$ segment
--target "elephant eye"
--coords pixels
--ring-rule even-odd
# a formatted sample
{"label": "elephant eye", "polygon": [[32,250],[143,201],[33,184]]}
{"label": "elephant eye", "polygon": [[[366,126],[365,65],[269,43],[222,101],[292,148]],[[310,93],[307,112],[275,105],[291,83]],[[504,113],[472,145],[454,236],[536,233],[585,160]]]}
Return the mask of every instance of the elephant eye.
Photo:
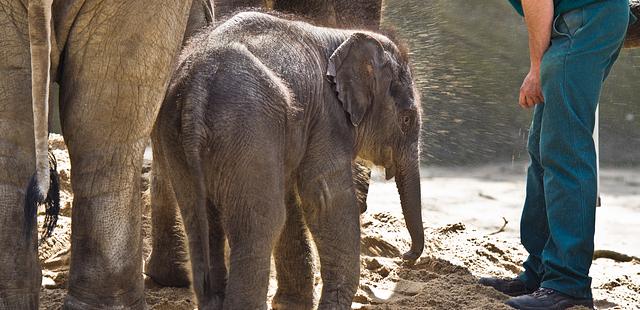
{"label": "elephant eye", "polygon": [[400,128],[403,133],[407,133],[410,130],[411,124],[412,119],[410,115],[401,115],[399,118]]}

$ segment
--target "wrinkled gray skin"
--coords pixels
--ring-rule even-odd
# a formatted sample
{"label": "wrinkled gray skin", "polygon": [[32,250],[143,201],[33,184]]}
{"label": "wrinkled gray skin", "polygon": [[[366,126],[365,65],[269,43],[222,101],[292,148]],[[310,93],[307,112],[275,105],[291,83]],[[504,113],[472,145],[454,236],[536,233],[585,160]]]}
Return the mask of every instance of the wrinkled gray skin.
{"label": "wrinkled gray skin", "polygon": [[[406,54],[387,38],[378,34],[314,27],[305,23],[288,21],[260,13],[241,13],[215,29],[196,38],[183,52],[152,135],[156,168],[165,173],[176,196],[188,237],[193,285],[200,309],[265,309],[271,253],[274,248],[279,288],[273,303],[276,309],[309,309],[313,303],[313,281],[307,226],[318,248],[323,286],[319,309],[349,309],[359,281],[359,216],[354,185],[353,163],[357,156],[385,168],[389,177],[395,176],[408,229],[412,238],[412,247],[406,258],[415,258],[421,254],[424,246],[419,185],[419,156],[420,110]],[[230,268],[228,275],[224,261],[224,238],[230,245]]]}
{"label": "wrinkled gray skin", "polygon": [[377,30],[380,26],[380,22],[383,0],[215,0],[216,10],[216,16],[220,19],[224,19],[241,9],[253,7],[258,8],[267,8],[276,10],[280,12],[290,13],[310,19],[315,24],[329,27],[363,29]]}
{"label": "wrinkled gray skin", "polygon": [[24,215],[25,187],[35,169],[38,191],[47,193],[49,164],[47,160],[48,102],[50,82],[59,82],[62,129],[73,167],[72,180],[74,194],[72,252],[67,296],[63,307],[69,309],[94,309],[99,308],[142,309],[144,305],[141,254],[141,209],[139,186],[143,152],[170,77],[171,70],[185,34],[203,26],[203,20],[212,18],[210,5],[200,1],[170,1],[124,0],[116,3],[93,0],[69,1],[36,0],[0,1],[0,161],[0,309],[37,309],[42,273],[37,258],[37,230]]}
{"label": "wrinkled gray skin", "polygon": [[371,169],[366,162],[358,158],[354,162],[353,169],[354,187],[356,194],[357,202],[361,213],[366,212],[367,208],[367,199],[371,174]]}
{"label": "wrinkled gray skin", "polygon": [[639,19],[639,21],[629,27],[626,38],[624,44],[625,48],[635,48],[640,47],[640,4],[640,0],[630,0],[630,9],[633,14]]}
{"label": "wrinkled gray skin", "polygon": [[[151,197],[152,211],[152,250],[145,267],[145,273],[160,285],[185,287],[189,285],[188,268],[188,257],[185,246],[185,238],[172,191],[159,167],[155,163],[152,175],[152,193]],[[276,8],[284,12],[299,14],[319,25],[377,29],[379,25],[382,6],[382,0],[339,1],[309,0],[215,0],[215,7],[216,20],[223,20],[229,18],[233,13],[249,7],[266,8]],[[357,159],[354,163],[354,182],[359,209],[363,212],[367,209],[366,201],[371,170],[364,161]],[[338,6],[342,23],[338,25],[335,15],[336,8],[333,6]]]}

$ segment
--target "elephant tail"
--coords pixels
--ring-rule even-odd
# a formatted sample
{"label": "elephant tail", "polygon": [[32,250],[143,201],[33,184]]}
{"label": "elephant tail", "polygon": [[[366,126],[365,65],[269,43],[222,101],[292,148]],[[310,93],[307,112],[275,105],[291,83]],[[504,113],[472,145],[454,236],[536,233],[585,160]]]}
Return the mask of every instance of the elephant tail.
{"label": "elephant tail", "polygon": [[55,166],[55,158],[48,155],[48,119],[51,60],[51,46],[52,0],[35,0],[29,1],[28,12],[29,35],[31,59],[32,93],[32,105],[34,124],[35,155],[36,171],[29,183],[26,193],[24,210],[25,214],[25,225],[26,237],[30,239],[37,211],[38,205],[47,204],[46,236],[50,235],[56,221],[59,208],[59,182]]}
{"label": "elephant tail", "polygon": [[36,216],[38,206],[44,204],[45,206],[45,218],[43,227],[45,231],[43,237],[43,238],[47,238],[51,236],[57,224],[58,217],[60,210],[60,184],[55,157],[53,153],[49,153],[50,166],[49,175],[48,193],[44,199],[42,197],[39,191],[36,175],[32,176],[28,186],[25,201],[25,209],[24,207],[27,238],[31,238],[31,232]]}
{"label": "elephant tail", "polygon": [[[184,97],[177,101],[183,100],[183,106],[181,118],[181,130],[182,147],[193,183],[196,200],[191,214],[187,217],[183,211],[183,219],[190,244],[193,278],[192,284],[195,292],[204,292],[209,290],[210,280],[207,275],[210,269],[209,226],[207,204],[207,191],[203,166],[203,159],[201,155],[202,146],[206,137],[202,118],[205,114],[204,105],[198,97],[198,93],[191,90],[186,90]],[[180,87],[191,87],[184,84]]]}
{"label": "elephant tail", "polygon": [[[194,246],[196,251],[191,251],[192,255],[191,257],[194,276],[192,284],[196,292],[208,292],[211,285],[208,275],[211,268],[209,241],[209,229],[206,192],[204,174],[202,168],[201,162],[198,157],[197,161],[191,164],[191,173],[195,179],[196,191],[196,199],[194,214],[194,218],[190,221],[191,231],[196,234],[195,238],[188,238],[191,240],[197,239],[199,244]],[[202,267],[200,268],[193,264],[194,260],[199,260]],[[199,250],[200,254],[193,255]]]}

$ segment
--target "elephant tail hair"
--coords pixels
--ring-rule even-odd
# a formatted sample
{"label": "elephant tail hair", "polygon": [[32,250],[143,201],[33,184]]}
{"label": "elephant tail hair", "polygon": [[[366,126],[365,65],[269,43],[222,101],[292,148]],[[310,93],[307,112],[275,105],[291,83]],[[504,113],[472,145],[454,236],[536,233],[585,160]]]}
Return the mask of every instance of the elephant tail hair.
{"label": "elephant tail hair", "polygon": [[25,198],[24,212],[25,218],[25,229],[27,239],[30,239],[34,223],[37,221],[37,210],[39,205],[45,205],[45,218],[43,227],[44,231],[43,240],[51,236],[57,224],[58,217],[60,210],[60,185],[59,176],[57,170],[56,157],[51,153],[49,153],[50,168],[49,173],[49,184],[47,194],[43,193],[38,185],[36,173],[30,179]]}

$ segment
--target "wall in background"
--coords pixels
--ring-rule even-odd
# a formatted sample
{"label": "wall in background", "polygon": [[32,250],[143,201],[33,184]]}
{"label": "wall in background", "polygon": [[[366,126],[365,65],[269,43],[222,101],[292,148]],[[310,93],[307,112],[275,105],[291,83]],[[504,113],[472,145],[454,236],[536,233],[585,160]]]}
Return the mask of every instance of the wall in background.
{"label": "wall in background", "polygon": [[[529,64],[526,29],[522,18],[512,9],[507,0],[486,0],[482,1],[464,0],[386,0],[383,24],[394,28],[410,44],[416,78],[421,91],[425,118],[423,162],[428,164],[459,165],[516,160],[529,160],[525,149],[531,111],[523,110],[517,105],[518,91]],[[601,98],[601,140],[602,162],[606,165],[640,165],[640,49],[623,51],[606,84]]]}

